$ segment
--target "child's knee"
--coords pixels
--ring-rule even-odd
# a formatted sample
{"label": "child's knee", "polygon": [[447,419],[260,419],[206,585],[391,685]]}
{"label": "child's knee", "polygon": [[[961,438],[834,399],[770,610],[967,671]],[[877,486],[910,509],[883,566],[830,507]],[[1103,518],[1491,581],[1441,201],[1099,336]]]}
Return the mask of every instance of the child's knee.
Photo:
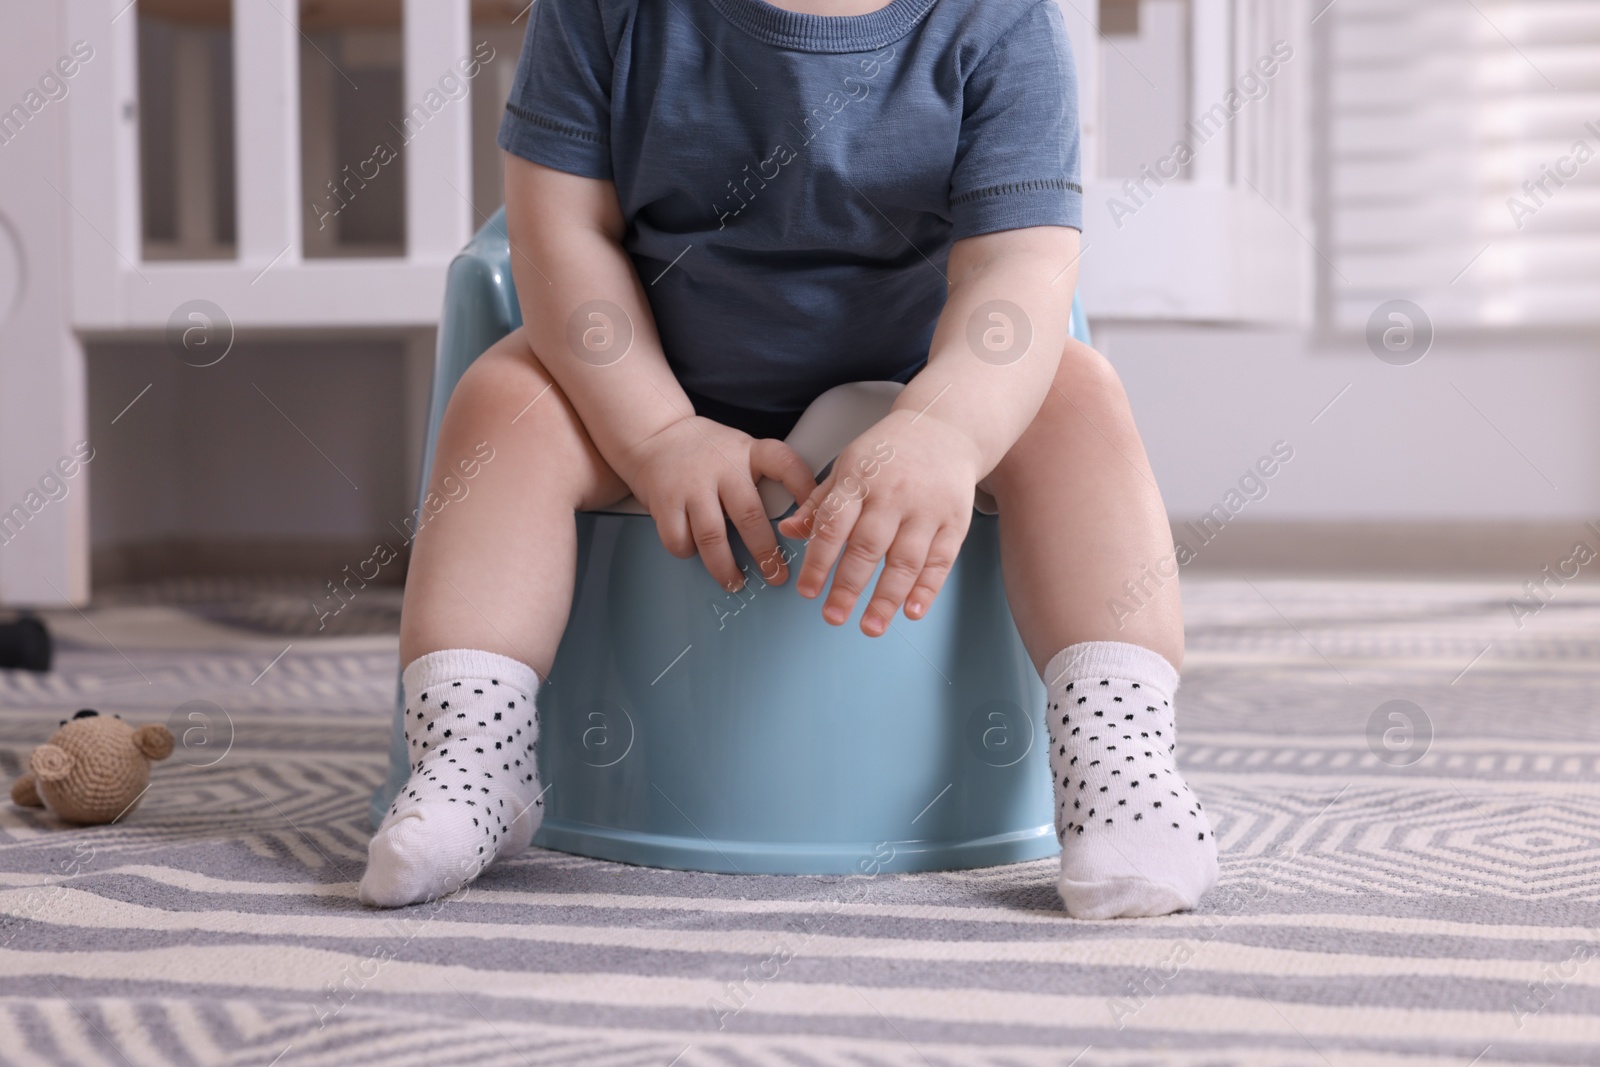
{"label": "child's knee", "polygon": [[1096,350],[1074,339],[1068,339],[1056,374],[1052,399],[1066,407],[1069,400],[1081,405],[1091,405],[1101,409],[1126,407],[1126,394],[1119,377],[1109,361]]}
{"label": "child's knee", "polygon": [[586,468],[595,456],[581,420],[562,391],[517,331],[481,355],[463,374],[451,395],[440,442],[486,439],[495,447],[511,454],[537,457],[540,462],[552,460]]}
{"label": "child's knee", "polygon": [[508,335],[476,359],[464,372],[451,394],[449,412],[453,418],[463,418],[473,423],[508,423],[519,415],[529,402],[546,391],[557,392],[553,380],[534,355],[519,330]]}

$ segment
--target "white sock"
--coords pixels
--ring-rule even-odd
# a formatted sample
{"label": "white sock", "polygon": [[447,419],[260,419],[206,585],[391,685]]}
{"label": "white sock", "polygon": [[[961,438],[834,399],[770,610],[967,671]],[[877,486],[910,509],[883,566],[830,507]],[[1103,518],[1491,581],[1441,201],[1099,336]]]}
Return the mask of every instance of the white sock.
{"label": "white sock", "polygon": [[1196,906],[1218,875],[1216,844],[1208,818],[1175,766],[1175,717],[1171,702],[1178,684],[1178,673],[1165,658],[1150,649],[1119,642],[1084,642],[1065,649],[1052,658],[1045,673],[1051,768],[1057,805],[1056,824],[1063,847],[1059,891],[1068,913],[1075,918],[1092,919],[1162,915]]}
{"label": "white sock", "polygon": [[403,673],[405,735],[413,771],[369,845],[368,866],[358,888],[361,901],[372,906],[395,907],[448,895],[477,876],[494,859],[515,854],[528,847],[544,812],[536,764],[538,727],[535,700],[540,678],[529,665],[486,651],[455,649],[431,652],[413,661]]}

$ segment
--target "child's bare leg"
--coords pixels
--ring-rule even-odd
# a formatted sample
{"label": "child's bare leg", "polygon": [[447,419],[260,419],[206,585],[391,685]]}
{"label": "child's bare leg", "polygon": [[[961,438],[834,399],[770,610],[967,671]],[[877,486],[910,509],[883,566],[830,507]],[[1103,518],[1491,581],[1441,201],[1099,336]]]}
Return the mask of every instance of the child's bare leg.
{"label": "child's bare leg", "polygon": [[1104,358],[1082,344],[1069,341],[1051,391],[1029,429],[983,483],[998,503],[1004,576],[1010,604],[1025,646],[1046,683],[1057,827],[1063,846],[1061,893],[1070,913],[1083,919],[1162,914],[1194,905],[1216,879],[1216,853],[1210,823],[1174,765],[1173,699],[1183,648],[1180,596],[1166,514],[1120,383]]}
{"label": "child's bare leg", "polygon": [[575,574],[575,512],[616,502],[629,491],[599,455],[572,408],[517,330],[474,362],[454,391],[440,429],[430,481],[431,501],[447,501],[421,523],[407,580],[401,630],[406,737],[413,773],[369,847],[369,864],[359,890],[366,903],[394,907],[452,892],[494,859],[526,848],[542,815],[536,766],[537,723],[534,703],[540,679],[548,672],[566,622]]}
{"label": "child's bare leg", "polygon": [[[443,478],[450,474],[467,493],[429,518],[414,545],[406,585],[400,636],[401,663],[406,664],[429,652],[455,647],[493,651],[532,666],[542,678],[549,670],[567,621],[575,574],[576,512],[613,504],[629,491],[598,453],[574,410],[517,330],[475,361],[454,391],[440,430],[429,490],[449,500]],[[458,462],[473,458],[480,441],[493,449],[493,458],[470,480],[462,478]]]}
{"label": "child's bare leg", "polygon": [[[1180,669],[1183,650],[1181,604],[1167,516],[1120,382],[1103,357],[1080,342],[1070,341],[1039,414],[984,484],[999,504],[1003,567],[1009,603],[1025,646],[1040,673],[1059,650],[1084,641],[1122,641],[1152,649]],[[1158,568],[1173,577],[1160,579]],[[1131,610],[1114,611],[1113,603]],[[1130,599],[1129,582],[1138,599]]]}

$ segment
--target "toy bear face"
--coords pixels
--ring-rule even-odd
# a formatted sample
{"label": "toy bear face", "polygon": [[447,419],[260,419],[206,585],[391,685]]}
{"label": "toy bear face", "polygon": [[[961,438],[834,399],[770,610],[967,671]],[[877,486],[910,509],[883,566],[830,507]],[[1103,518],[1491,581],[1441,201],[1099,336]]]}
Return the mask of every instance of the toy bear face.
{"label": "toy bear face", "polygon": [[[65,821],[83,824],[110,823],[134,809],[148,783],[151,762],[168,758],[174,747],[174,737],[166,727],[155,723],[134,727],[113,716],[103,716],[86,708],[67,722],[30,756],[32,786],[43,805]],[[26,781],[25,777],[13,791],[14,800]]]}

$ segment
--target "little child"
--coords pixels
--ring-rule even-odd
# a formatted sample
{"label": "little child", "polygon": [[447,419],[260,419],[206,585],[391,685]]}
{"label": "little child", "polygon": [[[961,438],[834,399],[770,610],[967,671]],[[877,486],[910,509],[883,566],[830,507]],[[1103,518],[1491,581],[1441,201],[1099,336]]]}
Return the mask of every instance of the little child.
{"label": "little child", "polygon": [[[542,816],[536,699],[566,624],[576,574],[576,513],[636,497],[675,557],[698,556],[726,589],[743,586],[726,534],[730,521],[773,585],[789,576],[756,484],[772,477],[801,502],[779,531],[807,542],[795,586],[839,626],[867,595],[860,629],[879,637],[897,613],[920,620],[937,598],[981,498],[998,509],[1007,596],[1024,644],[1045,681],[1064,907],[1075,918],[1159,915],[1195,906],[1217,876],[1216,844],[1205,812],[1174,766],[1174,701],[1183,641],[1177,583],[1163,584],[1134,615],[1106,607],[1174,550],[1163,506],[1119,380],[1103,357],[1068,336],[1082,217],[1075,73],[1057,0],[537,0],[501,130],[511,261],[525,324],[476,360],[453,393],[438,436],[434,481],[486,440],[494,450],[468,498],[439,513],[414,545],[401,629],[406,740],[413,773],[372,842],[359,895],[368,905],[399,906],[452,892],[495,859],[527,848]],[[867,494],[838,494],[781,441],[813,398],[842,382],[904,382],[889,414],[840,453],[836,473],[878,467]]]}

